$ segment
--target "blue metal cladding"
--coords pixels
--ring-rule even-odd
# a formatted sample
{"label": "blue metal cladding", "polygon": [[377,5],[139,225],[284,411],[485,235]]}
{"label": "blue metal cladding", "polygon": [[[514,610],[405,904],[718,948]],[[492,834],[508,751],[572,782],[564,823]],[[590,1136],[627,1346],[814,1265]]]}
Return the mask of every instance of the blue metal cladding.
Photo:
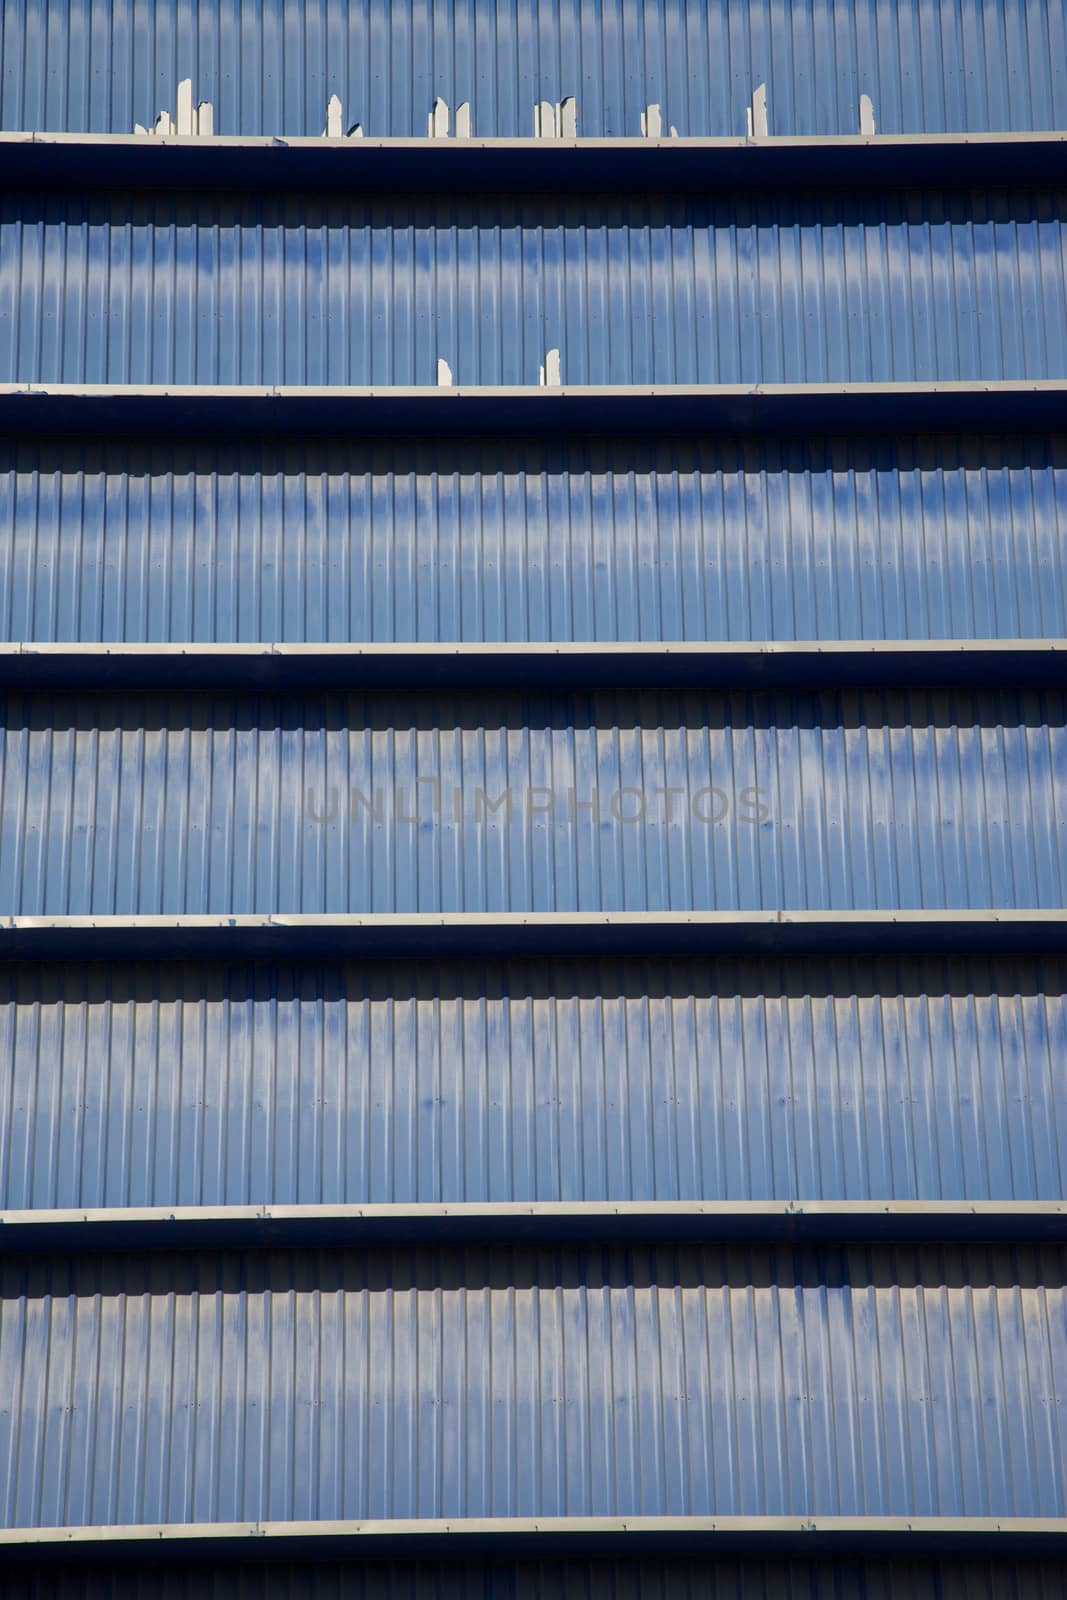
{"label": "blue metal cladding", "polygon": [[1067,190],[809,196],[446,200],[244,196],[10,196],[0,202],[0,379],[38,383],[436,384],[439,357],[459,384],[535,384],[547,349],[559,348],[564,383],[623,384],[1020,379],[1067,377]]}
{"label": "blue metal cladding", "polygon": [[177,1600],[336,1600],[411,1600],[420,1593],[444,1600],[544,1600],[565,1595],[590,1600],[802,1600],[987,1600],[1051,1600],[1067,1586],[1067,1564],[1054,1558],[1025,1560],[946,1558],[753,1559],[705,1556],[698,1560],[660,1560],[631,1556],[624,1560],[583,1559],[399,1564],[375,1561],[178,1566],[173,1557],[162,1567],[92,1566],[22,1574],[13,1570],[0,1579],[1,1600]]}
{"label": "blue metal cladding", "polygon": [[647,910],[1052,908],[1067,904],[1067,734],[1064,693],[1005,690],[802,694],[651,693],[255,696],[11,696],[4,702],[0,790],[0,912],[11,914]]}
{"label": "blue metal cladding", "polygon": [[329,94],[341,96],[347,118],[372,135],[424,135],[434,96],[471,103],[476,136],[531,134],[534,102],[577,95],[581,135],[638,135],[647,103],[662,106],[664,134],[673,124],[682,135],[743,135],[754,88],[766,82],[771,134],[857,133],[860,94],[870,94],[881,133],[1049,129],[1067,126],[1067,24],[1057,0],[859,0],[844,7],[829,0],[653,0],[539,5],[533,0],[392,0],[260,0],[255,6],[212,0],[6,0],[0,12],[0,124],[8,129],[132,132],[135,121],[149,126],[162,107],[174,112],[176,83],[191,77],[195,96],[215,103],[215,130],[223,134],[314,135],[322,133]]}
{"label": "blue metal cladding", "polygon": [[451,964],[32,966],[0,968],[0,1053],[7,1085],[0,1100],[0,1207],[14,1209],[270,1204],[645,1200],[1053,1200],[1064,1196],[1067,1134],[1060,1082],[1067,1053],[1067,960],[952,959],[918,956],[899,959]]}
{"label": "blue metal cladding", "polygon": [[6,1258],[0,1274],[0,1520],[15,1526],[269,1519],[684,1514],[1057,1515],[1063,1508],[1067,1468],[1065,1251],[1052,1247],[858,1247],[812,1250],[670,1246],[665,1248],[212,1254]]}
{"label": "blue metal cladding", "polygon": [[0,441],[0,639],[105,642],[401,642],[1023,638],[1067,636],[1067,439],[931,438],[623,442],[493,442],[115,446]]}

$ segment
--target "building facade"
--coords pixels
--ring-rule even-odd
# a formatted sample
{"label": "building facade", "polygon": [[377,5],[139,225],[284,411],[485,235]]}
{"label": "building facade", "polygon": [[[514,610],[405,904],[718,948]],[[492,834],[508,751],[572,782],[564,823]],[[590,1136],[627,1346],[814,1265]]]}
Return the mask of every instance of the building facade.
{"label": "building facade", "polygon": [[649,1597],[1051,1596],[1067,1577],[1067,133],[1067,14],[1050,0],[381,3],[377,0],[1,0],[0,65],[0,1595],[82,1596]]}

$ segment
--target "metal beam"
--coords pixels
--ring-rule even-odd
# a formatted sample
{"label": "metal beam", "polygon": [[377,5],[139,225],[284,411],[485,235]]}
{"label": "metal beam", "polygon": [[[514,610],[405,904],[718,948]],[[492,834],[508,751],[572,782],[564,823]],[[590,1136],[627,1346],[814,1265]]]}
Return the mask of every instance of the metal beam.
{"label": "metal beam", "polygon": [[380,436],[629,435],[732,433],[804,436],[820,433],[1011,431],[1062,429],[1067,421],[1067,380],[869,384],[582,386],[397,386],[373,387],[0,384],[0,433],[40,437],[76,433],[83,437],[105,437]]}
{"label": "metal beam", "polygon": [[261,1522],[77,1527],[17,1528],[0,1531],[0,1563],[45,1565],[124,1560],[174,1562],[227,1559],[245,1562],[344,1555],[358,1559],[547,1556],[577,1554],[699,1553],[712,1557],[728,1553],[754,1553],[766,1556],[862,1553],[906,1558],[920,1554],[1067,1554],[1067,1518],[827,1517],[633,1517],[516,1518],[435,1520]]}
{"label": "metal beam", "polygon": [[706,643],[302,644],[0,644],[0,690],[124,691],[156,688],[219,691],[277,691],[331,688],[393,691],[419,689],[483,689],[488,681],[499,687],[547,689],[704,686],[754,689],[833,688],[864,685],[929,687],[995,685],[1046,687],[1067,683],[1067,642],[1054,639]]}
{"label": "metal beam", "polygon": [[174,1207],[0,1211],[0,1249],[5,1253],[56,1251],[81,1253],[136,1250],[319,1247],[428,1247],[446,1245],[653,1241],[865,1242],[1029,1242],[1067,1239],[1067,1202],[823,1201],[683,1202],[578,1202]]}
{"label": "metal beam", "polygon": [[308,914],[53,917],[12,916],[0,920],[0,960],[185,959],[466,958],[779,954],[1007,953],[1067,950],[1067,909],[1018,911],[821,911],[441,914],[397,915]]}
{"label": "metal beam", "polygon": [[1055,184],[1067,177],[1067,136],[1063,132],[762,138],[481,139],[270,137],[197,137],[39,133],[0,134],[0,161],[5,189],[227,188],[285,190],[516,192],[701,192],[777,185],[871,189],[937,184]]}

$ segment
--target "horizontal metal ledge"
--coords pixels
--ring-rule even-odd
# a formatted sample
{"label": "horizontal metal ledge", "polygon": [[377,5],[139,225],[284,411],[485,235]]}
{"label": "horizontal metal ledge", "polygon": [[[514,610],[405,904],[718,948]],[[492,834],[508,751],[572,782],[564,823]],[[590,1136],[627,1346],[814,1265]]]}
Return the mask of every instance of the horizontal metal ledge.
{"label": "horizontal metal ledge", "polygon": [[713,686],[770,689],[872,685],[931,687],[982,684],[1045,687],[1067,683],[1067,641],[1051,639],[1020,640],[835,642],[673,643],[283,644],[0,644],[0,690],[107,690],[274,691],[340,689],[399,691],[433,688],[483,690],[487,682],[508,689]]}
{"label": "horizontal metal ledge", "polygon": [[0,1211],[0,1251],[10,1253],[52,1250],[83,1252],[170,1248],[409,1247],[488,1243],[541,1243],[639,1241],[887,1242],[892,1241],[1042,1241],[1067,1239],[1067,1202],[830,1201],[686,1202],[537,1202],[424,1204],[333,1204]]}
{"label": "horizontal metal ledge", "polygon": [[606,956],[610,955],[845,954],[932,951],[940,953],[1067,951],[1067,909],[1035,911],[823,911],[439,914],[320,915],[316,914],[52,917],[13,916],[0,920],[0,960],[185,959],[461,958]]}
{"label": "horizontal metal ledge", "polygon": [[1057,131],[1024,133],[746,138],[489,139],[212,137],[10,133],[0,135],[0,160],[5,188],[260,188],[301,190],[548,192],[707,191],[740,187],[786,185],[877,187],[972,183],[1058,183],[1067,173],[1067,135]]}
{"label": "horizontal metal ledge", "polygon": [[722,1554],[747,1553],[769,1556],[860,1552],[908,1558],[917,1554],[1067,1554],[1067,1518],[827,1517],[633,1517],[514,1518],[430,1520],[266,1522],[31,1528],[0,1530],[0,1562],[44,1564],[125,1560],[179,1562],[221,1558],[244,1562],[344,1554],[359,1559],[504,1557],[602,1553],[623,1556],[645,1552]]}
{"label": "horizontal metal ledge", "polygon": [[1067,426],[1067,380],[871,384],[579,386],[392,386],[376,387],[0,384],[0,433],[37,437],[75,433],[83,437],[383,436],[605,436],[726,433],[807,436],[817,433],[937,432],[976,429],[984,432],[1045,430]]}

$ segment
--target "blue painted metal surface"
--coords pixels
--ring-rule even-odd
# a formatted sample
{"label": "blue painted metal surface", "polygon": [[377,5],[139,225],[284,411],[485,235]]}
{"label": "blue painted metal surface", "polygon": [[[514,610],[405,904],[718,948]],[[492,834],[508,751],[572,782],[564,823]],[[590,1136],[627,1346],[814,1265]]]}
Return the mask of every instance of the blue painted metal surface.
{"label": "blue painted metal surface", "polygon": [[[424,1591],[458,1600],[538,1600],[574,1593],[592,1600],[690,1600],[695,1593],[716,1600],[800,1600],[948,1600],[1048,1600],[1067,1586],[1067,1563],[1060,1559],[948,1558],[778,1558],[588,1559],[421,1563],[347,1561],[270,1565],[179,1565],[168,1550],[168,1570],[100,1564],[29,1574],[10,1571],[0,1582],[2,1600],[155,1600],[161,1594],[172,1600],[277,1600],[410,1600],[413,1592]],[[89,1550],[78,1550],[81,1563],[91,1558]]]}
{"label": "blue painted metal surface", "polygon": [[214,102],[216,131],[226,134],[320,134],[330,93],[342,97],[346,124],[359,120],[369,134],[425,135],[432,100],[470,101],[476,136],[531,134],[534,102],[577,95],[580,134],[636,135],[647,103],[662,106],[664,133],[741,135],[755,87],[766,82],[771,134],[857,133],[860,94],[869,93],[880,132],[1046,128],[1067,126],[1067,26],[1057,0],[935,0],[870,0],[843,7],[821,0],[734,0],[683,6],[679,0],[607,0],[593,8],[572,0],[544,8],[529,0],[435,0],[427,5],[356,0],[268,0],[248,7],[221,0],[127,0],[108,6],[89,0],[5,0],[1,15],[0,122],[6,128],[132,131],[135,121],[150,125],[162,107],[174,112],[178,79],[191,77],[194,97]]}
{"label": "blue painted metal surface", "polygon": [[707,692],[545,695],[11,696],[3,703],[3,766],[0,778],[0,911],[9,914],[647,910],[1053,908],[1067,903],[1067,734],[1064,693],[993,691],[735,695]]}
{"label": "blue painted metal surface", "polygon": [[1051,1200],[1064,1196],[1067,1141],[1059,1083],[1067,1050],[1067,965],[1063,957],[949,960],[917,956],[903,959],[493,963],[0,966],[0,1057],[9,1065],[0,1108],[0,1208],[270,1204],[642,1200]]}
{"label": "blue painted metal surface", "polygon": [[0,637],[13,641],[252,642],[916,639],[1067,636],[1067,440],[1060,436],[955,438],[624,441],[191,444],[0,443]]}
{"label": "blue painted metal surface", "polygon": [[535,385],[547,349],[559,348],[563,383],[639,384],[1016,379],[1067,377],[1067,190],[999,194],[916,192],[865,199],[848,194],[726,199],[601,197],[456,203],[431,197],[382,200],[246,196],[10,196],[0,202],[0,380],[41,383],[435,384],[441,358],[457,383]]}
{"label": "blue painted metal surface", "polygon": [[6,1260],[0,1275],[0,1518],[7,1525],[344,1517],[633,1514],[1055,1515],[1062,1511],[1067,1458],[1061,1387],[1067,1366],[1066,1256],[1062,1248],[859,1248],[818,1250],[698,1248],[196,1255]]}

